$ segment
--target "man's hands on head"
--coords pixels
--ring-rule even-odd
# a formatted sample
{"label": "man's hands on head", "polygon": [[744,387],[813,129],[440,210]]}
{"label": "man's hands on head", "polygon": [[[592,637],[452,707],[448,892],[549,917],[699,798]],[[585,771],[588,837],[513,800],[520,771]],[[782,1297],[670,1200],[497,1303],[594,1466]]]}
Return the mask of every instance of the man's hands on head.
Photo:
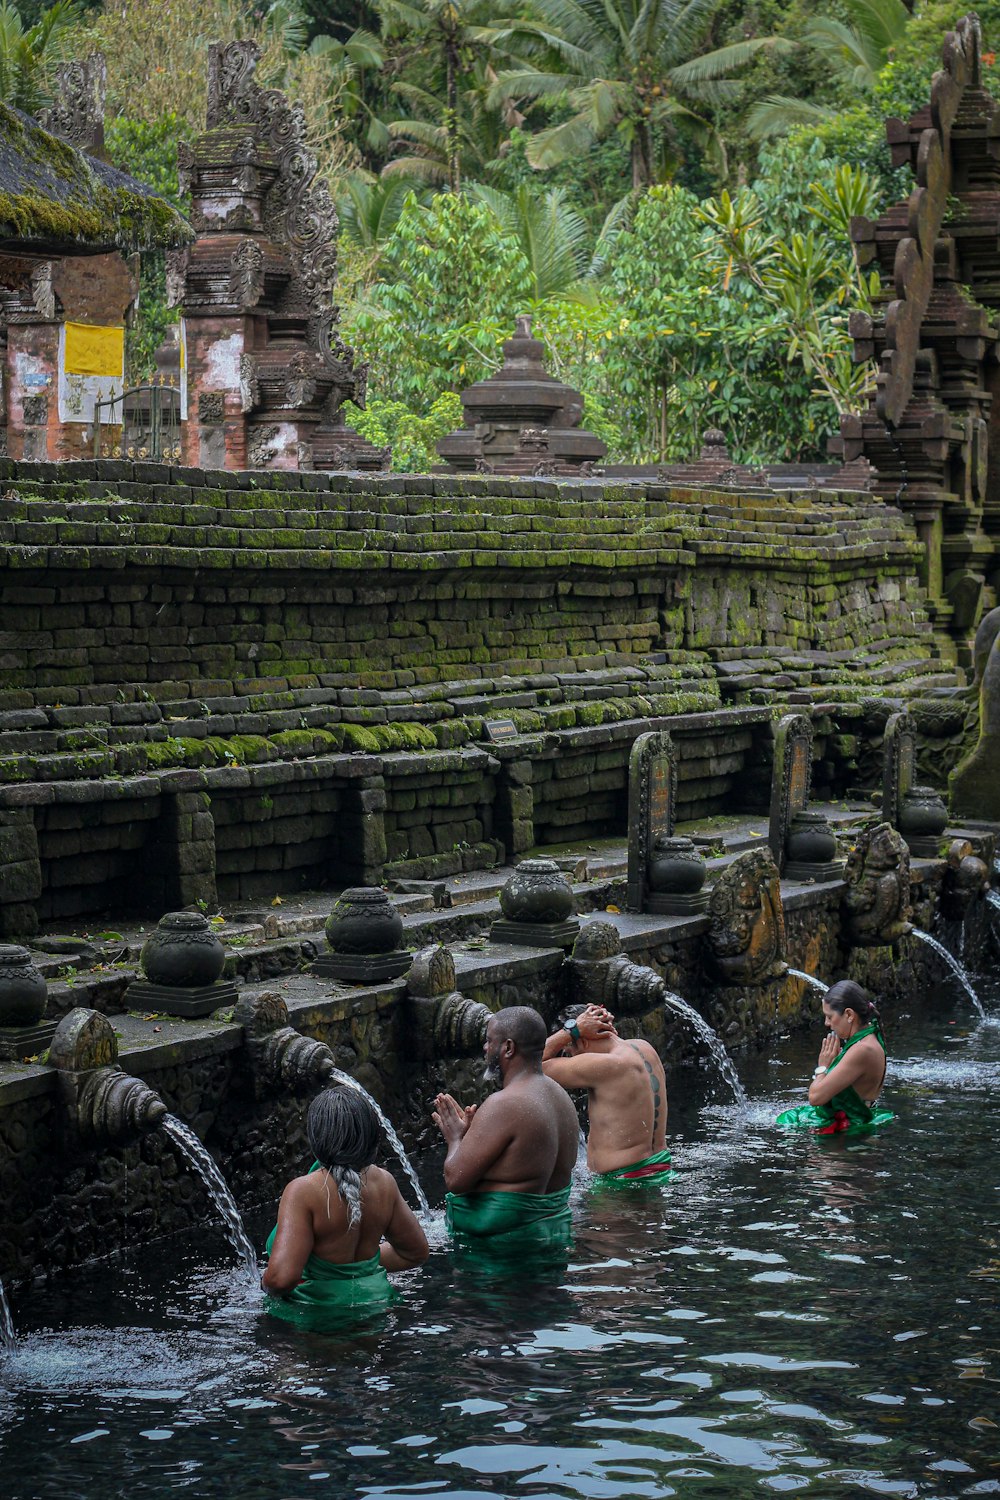
{"label": "man's hands on head", "polygon": [[614,1034],[613,1015],[603,1005],[589,1005],[573,1019],[583,1040],[595,1040]]}
{"label": "man's hands on head", "polygon": [[478,1107],[474,1104],[463,1108],[450,1094],[442,1093],[436,1096],[432,1118],[439,1129],[446,1142],[450,1145],[464,1138]]}

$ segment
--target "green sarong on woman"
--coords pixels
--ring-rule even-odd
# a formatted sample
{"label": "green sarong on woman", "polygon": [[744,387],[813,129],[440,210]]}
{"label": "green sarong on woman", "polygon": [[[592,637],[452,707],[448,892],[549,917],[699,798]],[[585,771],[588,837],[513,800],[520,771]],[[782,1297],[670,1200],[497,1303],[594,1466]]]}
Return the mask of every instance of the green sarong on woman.
{"label": "green sarong on woman", "polygon": [[506,1255],[530,1254],[565,1248],[570,1240],[572,1219],[569,1204],[570,1187],[545,1194],[509,1192],[490,1192],[446,1195],[446,1221],[449,1229],[459,1243],[470,1249]]}
{"label": "green sarong on woman", "polygon": [[594,1174],[593,1186],[608,1187],[640,1185],[659,1186],[674,1180],[678,1174],[672,1169],[670,1153],[666,1148],[630,1165],[607,1172]]}
{"label": "green sarong on woman", "polygon": [[[369,1260],[337,1264],[310,1255],[305,1265],[301,1282],[289,1292],[279,1297],[268,1295],[265,1299],[265,1310],[273,1316],[302,1328],[320,1331],[354,1319],[382,1311],[398,1299],[399,1293],[391,1286],[377,1251]],[[269,1236],[265,1249],[270,1254],[277,1231],[277,1225]]]}
{"label": "green sarong on woman", "polygon": [[[784,1111],[777,1118],[777,1125],[790,1129],[808,1129],[820,1135],[869,1133],[895,1118],[890,1111],[877,1108],[863,1101],[852,1086],[848,1086],[825,1104],[817,1106],[807,1104]],[[880,1024],[876,1021],[856,1033],[843,1047],[828,1069],[828,1073],[837,1067],[852,1046],[866,1037],[874,1034],[884,1053],[886,1049]]]}

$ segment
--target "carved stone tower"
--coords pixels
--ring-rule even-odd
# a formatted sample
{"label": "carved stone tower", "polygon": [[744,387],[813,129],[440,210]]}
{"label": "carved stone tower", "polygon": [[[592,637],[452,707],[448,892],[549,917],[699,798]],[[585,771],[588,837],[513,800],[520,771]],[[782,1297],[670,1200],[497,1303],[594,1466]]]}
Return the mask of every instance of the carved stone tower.
{"label": "carved stone tower", "polygon": [[338,414],[345,399],[364,405],[367,370],[338,336],[332,293],[335,276],[337,217],[326,183],[316,179],[316,160],[305,146],[303,113],[278,90],[261,88],[253,78],[260,54],[254,42],[241,41],[209,47],[207,129],[193,145],[178,150],[182,184],[191,194],[196,242],[171,260],[168,293],[184,309],[189,418],[184,456],[188,464],[231,468],[385,468],[389,457],[344,426]]}
{"label": "carved stone tower", "polygon": [[1000,373],[997,318],[1000,311],[1000,105],[982,87],[980,27],[976,16],[968,16],[944,39],[942,68],[933,78],[930,103],[905,122],[891,118],[886,127],[894,166],[910,165],[917,183],[907,202],[895,205],[875,223],[859,217],[851,225],[860,266],[877,266],[884,285],[876,315],[853,313],[850,324],[857,359],[878,360],[877,389],[867,412],[842,418],[840,446],[847,463],[865,457],[876,467],[875,490],[911,514],[926,549],[925,582],[940,639],[951,637],[963,665],[971,663],[971,636],[983,605],[995,602],[1000,576]]}

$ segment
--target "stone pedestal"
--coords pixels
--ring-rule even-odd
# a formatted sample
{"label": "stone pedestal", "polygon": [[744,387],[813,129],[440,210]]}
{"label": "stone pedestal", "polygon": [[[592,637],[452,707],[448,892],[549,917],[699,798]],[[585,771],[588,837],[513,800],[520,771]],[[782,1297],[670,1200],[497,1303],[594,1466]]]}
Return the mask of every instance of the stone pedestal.
{"label": "stone pedestal", "polygon": [[181,986],[157,984],[146,980],[136,980],[127,989],[125,999],[129,1009],[160,1012],[183,1019],[194,1019],[209,1015],[217,1009],[235,1004],[238,998],[238,987],[233,980],[220,980],[212,984],[197,986]]}
{"label": "stone pedestal", "polygon": [[577,918],[551,923],[539,922],[513,921],[502,918],[494,921],[490,928],[489,937],[492,942],[531,947],[554,947],[571,948],[582,927]]}

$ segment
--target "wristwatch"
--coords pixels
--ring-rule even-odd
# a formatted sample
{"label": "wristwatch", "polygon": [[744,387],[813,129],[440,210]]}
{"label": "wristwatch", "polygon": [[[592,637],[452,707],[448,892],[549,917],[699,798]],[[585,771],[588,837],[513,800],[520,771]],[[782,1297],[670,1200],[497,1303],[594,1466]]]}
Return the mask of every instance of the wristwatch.
{"label": "wristwatch", "polygon": [[576,1021],[570,1021],[564,1028],[570,1038],[575,1042],[581,1041],[581,1034]]}

